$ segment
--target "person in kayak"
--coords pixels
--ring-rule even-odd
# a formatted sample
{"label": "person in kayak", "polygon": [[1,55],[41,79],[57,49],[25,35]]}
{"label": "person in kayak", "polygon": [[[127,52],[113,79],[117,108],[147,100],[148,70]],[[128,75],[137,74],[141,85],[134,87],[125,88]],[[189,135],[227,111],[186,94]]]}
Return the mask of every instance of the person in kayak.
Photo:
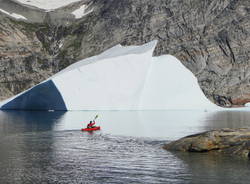
{"label": "person in kayak", "polygon": [[94,128],[95,127],[94,124],[95,126],[95,121],[90,121],[90,122],[87,126],[87,128]]}

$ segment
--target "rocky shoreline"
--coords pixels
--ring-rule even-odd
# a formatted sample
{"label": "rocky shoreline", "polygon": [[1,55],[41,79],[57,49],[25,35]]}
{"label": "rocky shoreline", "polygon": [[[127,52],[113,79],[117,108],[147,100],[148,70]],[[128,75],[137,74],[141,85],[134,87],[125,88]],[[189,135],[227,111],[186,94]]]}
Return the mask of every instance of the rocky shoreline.
{"label": "rocky shoreline", "polygon": [[250,128],[245,128],[235,129],[223,128],[225,129],[221,129],[208,131],[201,133],[188,136],[164,145],[163,148],[170,151],[195,152],[213,152],[226,154],[234,156],[238,156],[246,158],[250,158]]}

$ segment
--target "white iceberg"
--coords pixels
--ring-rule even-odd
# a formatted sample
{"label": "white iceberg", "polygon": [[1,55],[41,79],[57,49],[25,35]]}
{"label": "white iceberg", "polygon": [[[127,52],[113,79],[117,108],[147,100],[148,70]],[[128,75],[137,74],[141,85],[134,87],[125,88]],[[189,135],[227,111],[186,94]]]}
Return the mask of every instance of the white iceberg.
{"label": "white iceberg", "polygon": [[194,75],[180,63],[177,59],[172,56],[151,57],[157,42],[153,41],[141,46],[133,46],[123,47],[120,45],[114,47],[96,56],[85,59],[73,64],[45,81],[22,93],[4,102],[0,105],[1,109],[43,110],[147,110],[174,109],[178,110],[183,109],[213,109],[218,107],[209,101],[204,95],[200,88]]}

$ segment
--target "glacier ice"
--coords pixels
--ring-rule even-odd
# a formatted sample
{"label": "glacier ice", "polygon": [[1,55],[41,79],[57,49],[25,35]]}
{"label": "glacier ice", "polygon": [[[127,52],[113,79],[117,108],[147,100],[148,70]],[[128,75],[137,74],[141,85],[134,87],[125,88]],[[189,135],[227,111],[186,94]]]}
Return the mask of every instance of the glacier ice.
{"label": "glacier ice", "polygon": [[218,107],[209,101],[202,92],[194,75],[187,69],[175,58],[167,55],[158,57],[152,57],[153,52],[157,42],[153,41],[140,46],[129,46],[125,47],[118,45],[104,52],[99,55],[88,58],[71,65],[40,84],[12,98],[5,101],[0,105],[1,109],[43,110],[137,110],[182,109],[213,109]]}

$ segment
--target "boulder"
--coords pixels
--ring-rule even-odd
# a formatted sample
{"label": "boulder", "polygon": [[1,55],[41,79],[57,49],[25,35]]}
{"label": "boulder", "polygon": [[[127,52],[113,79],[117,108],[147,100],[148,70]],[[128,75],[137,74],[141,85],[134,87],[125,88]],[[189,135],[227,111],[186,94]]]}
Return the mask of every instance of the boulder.
{"label": "boulder", "polygon": [[164,145],[163,148],[167,150],[173,151],[196,152],[218,152],[232,155],[236,155],[241,156],[246,158],[250,158],[250,128],[245,128],[235,129],[223,128],[225,129],[214,130],[192,135],[185,137],[173,142]]}

